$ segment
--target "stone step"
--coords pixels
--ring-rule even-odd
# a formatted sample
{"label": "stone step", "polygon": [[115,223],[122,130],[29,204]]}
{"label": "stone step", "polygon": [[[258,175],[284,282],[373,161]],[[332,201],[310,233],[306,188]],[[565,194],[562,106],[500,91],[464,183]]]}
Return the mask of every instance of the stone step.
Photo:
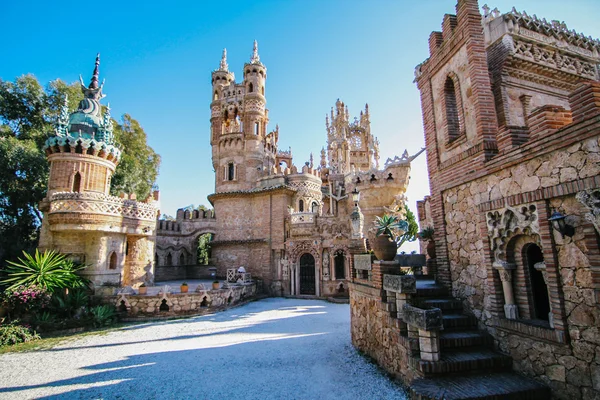
{"label": "stone step", "polygon": [[485,332],[479,331],[442,331],[440,334],[440,345],[442,349],[471,347],[476,346],[478,347],[483,346],[493,346],[493,338]]}
{"label": "stone step", "polygon": [[414,306],[426,309],[433,308],[439,308],[443,313],[450,314],[457,314],[461,312],[463,307],[462,302],[453,298],[440,298],[437,297],[433,298],[417,298],[412,301]]}
{"label": "stone step", "polygon": [[416,280],[419,281],[434,281],[434,277],[435,276],[426,274],[423,274],[419,275],[414,275]]}
{"label": "stone step", "polygon": [[430,284],[420,285],[421,281],[417,281],[417,290],[416,297],[448,297],[448,289],[443,286],[435,284]]}
{"label": "stone step", "polygon": [[474,371],[481,372],[493,372],[510,370],[512,363],[512,358],[483,347],[479,348],[478,347],[466,349],[449,349],[441,352],[441,357],[439,361],[426,361],[416,357],[409,357],[409,364],[425,376],[429,376],[439,374],[462,373]]}
{"label": "stone step", "polygon": [[458,376],[452,376],[418,379],[414,380],[410,387],[411,399],[422,400],[444,399],[451,400],[470,399],[493,400],[503,399],[516,400],[548,400],[551,396],[549,388],[538,382],[512,372],[505,372],[501,373],[493,373]]}
{"label": "stone step", "polygon": [[442,317],[443,322],[444,330],[456,331],[457,330],[473,330],[477,328],[477,319],[473,316],[466,315],[462,314],[444,314]]}

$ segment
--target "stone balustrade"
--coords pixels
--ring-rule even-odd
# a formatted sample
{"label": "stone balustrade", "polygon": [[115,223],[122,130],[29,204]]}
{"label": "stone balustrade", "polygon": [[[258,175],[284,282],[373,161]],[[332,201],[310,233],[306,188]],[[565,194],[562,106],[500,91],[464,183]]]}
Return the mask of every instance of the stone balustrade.
{"label": "stone balustrade", "polygon": [[312,212],[295,212],[291,214],[291,223],[294,224],[310,223],[314,223],[317,214]]}
{"label": "stone balustrade", "polygon": [[145,203],[113,196],[107,195],[103,193],[83,192],[57,192],[52,195],[50,199],[50,214],[66,212],[73,213],[80,213],[108,215],[140,220],[156,221],[156,207],[151,203]]}
{"label": "stone balustrade", "polygon": [[408,337],[418,339],[421,360],[432,361],[439,361],[441,356],[440,351],[440,336],[439,332],[443,329],[442,311],[437,308],[427,309],[423,309],[404,303],[402,311],[402,317],[408,328]]}

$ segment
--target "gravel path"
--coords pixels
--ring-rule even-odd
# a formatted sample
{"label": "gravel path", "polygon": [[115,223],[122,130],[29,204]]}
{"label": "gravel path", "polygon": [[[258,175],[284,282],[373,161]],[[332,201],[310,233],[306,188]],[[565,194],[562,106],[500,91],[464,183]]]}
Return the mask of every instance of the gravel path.
{"label": "gravel path", "polygon": [[120,399],[337,399],[406,399],[401,389],[355,351],[350,342],[348,305],[306,300],[273,298],[255,302],[219,313],[179,320],[134,325],[103,335],[88,336],[64,343],[51,349],[21,353],[11,353],[0,356],[0,399],[42,398],[47,399],[101,398]]}

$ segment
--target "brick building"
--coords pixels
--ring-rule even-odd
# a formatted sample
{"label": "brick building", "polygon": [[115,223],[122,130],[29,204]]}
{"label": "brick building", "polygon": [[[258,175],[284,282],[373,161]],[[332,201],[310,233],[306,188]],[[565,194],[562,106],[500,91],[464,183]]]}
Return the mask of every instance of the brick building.
{"label": "brick building", "polygon": [[[600,84],[599,80],[600,42],[568,29],[564,22],[548,21],[513,10],[504,14],[484,6],[481,14],[476,0],[458,0],[456,15],[444,15],[441,32],[433,32],[429,39],[430,57],[416,68],[415,78],[421,97],[431,195],[418,205],[421,227],[434,226],[435,258],[429,261],[430,270],[478,321],[480,327],[492,335],[499,350],[512,356],[514,370],[548,384],[557,398],[598,398],[600,394],[600,311],[598,304],[600,297]],[[565,223],[561,230],[554,228],[552,221]]]}
{"label": "brick building", "polygon": [[[269,117],[266,102],[267,67],[260,61],[256,41],[250,61],[244,65],[242,82],[237,83],[227,63],[225,50],[218,69],[212,72],[212,87],[210,108],[212,159],[215,176],[215,192],[208,197],[215,210],[207,215],[204,211],[179,209],[176,221],[158,221],[156,255],[157,265],[176,268],[184,263],[194,263],[199,235],[213,233],[211,265],[216,266],[218,277],[224,277],[228,268],[244,267],[255,278],[261,279],[271,294],[318,296],[347,295],[352,259],[351,255],[365,251],[365,238],[375,216],[384,214],[386,207],[398,208],[404,204],[404,195],[409,179],[411,157],[407,154],[389,160],[379,169],[379,143],[371,133],[368,106],[352,121],[346,106],[339,99],[326,117],[327,145],[321,151],[320,161],[315,163],[312,156],[300,169],[294,165],[291,149],[284,151],[279,149],[280,129],[268,130]],[[361,192],[360,207],[363,213],[358,213],[350,194],[355,189]]]}
{"label": "brick building", "polygon": [[102,92],[103,84],[99,84],[99,55],[90,84],[86,86],[81,81],[81,87],[84,97],[76,111],[70,113],[66,100],[54,134],[46,142],[44,147],[50,166],[47,195],[40,205],[40,210],[44,213],[39,244],[41,250],[54,249],[79,262],[89,265],[83,273],[96,286],[139,286],[142,282],[153,283],[153,260],[157,211],[154,196],[142,201],[136,201],[135,196],[125,196],[117,197],[109,195],[110,180],[121,157],[121,152],[115,145],[109,107],[103,115],[100,100],[105,96]]}

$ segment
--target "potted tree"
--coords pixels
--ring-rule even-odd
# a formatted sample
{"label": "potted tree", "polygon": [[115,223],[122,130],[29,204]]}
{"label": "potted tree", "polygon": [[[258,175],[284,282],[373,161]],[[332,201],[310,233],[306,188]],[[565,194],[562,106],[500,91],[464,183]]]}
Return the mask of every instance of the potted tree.
{"label": "potted tree", "polygon": [[182,293],[187,293],[188,291],[188,284],[185,282],[183,282],[180,287],[181,294]]}
{"label": "potted tree", "polygon": [[374,222],[376,232],[376,236],[372,244],[372,247],[376,257],[380,260],[387,261],[393,261],[396,255],[397,247],[396,238],[401,231],[406,231],[407,225],[406,221],[400,221],[397,216],[386,214],[381,217],[377,216]]}
{"label": "potted tree", "polygon": [[218,290],[219,288],[219,282],[220,281],[216,280],[214,281],[213,281],[212,285],[212,289],[214,290]]}
{"label": "potted tree", "polygon": [[138,294],[141,295],[146,295],[147,293],[147,288],[144,282],[139,286],[138,290]]}
{"label": "potted tree", "polygon": [[421,240],[425,240],[428,242],[426,247],[427,255],[431,258],[436,258],[436,255],[434,239],[434,228],[430,226],[423,229],[418,235]]}

